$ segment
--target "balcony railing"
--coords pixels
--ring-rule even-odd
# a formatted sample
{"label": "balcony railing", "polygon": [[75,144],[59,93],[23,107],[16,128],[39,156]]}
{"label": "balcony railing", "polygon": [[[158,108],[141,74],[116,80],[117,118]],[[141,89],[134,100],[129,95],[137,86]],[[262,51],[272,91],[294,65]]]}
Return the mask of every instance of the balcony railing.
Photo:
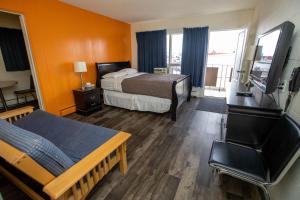
{"label": "balcony railing", "polygon": [[[205,87],[208,88],[221,91],[221,90],[225,90],[227,84],[231,82],[232,77],[233,73],[233,65],[221,64],[208,64],[206,68],[205,83]],[[181,66],[179,65],[170,65],[169,68],[169,73],[172,74],[180,74],[181,72]]]}
{"label": "balcony railing", "polygon": [[231,82],[232,77],[233,73],[233,65],[221,64],[208,64],[206,68],[205,83],[205,87],[207,88],[216,89],[220,91],[223,90],[225,90],[227,84]]}
{"label": "balcony railing", "polygon": [[169,67],[169,73],[172,74],[181,74],[181,65],[179,64],[170,64]]}

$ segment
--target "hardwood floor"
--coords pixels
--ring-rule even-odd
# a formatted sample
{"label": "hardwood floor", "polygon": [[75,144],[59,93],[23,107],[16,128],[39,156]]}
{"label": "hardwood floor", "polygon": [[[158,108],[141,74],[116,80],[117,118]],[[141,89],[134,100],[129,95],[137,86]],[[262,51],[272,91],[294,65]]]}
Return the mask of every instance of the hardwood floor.
{"label": "hardwood floor", "polygon": [[[107,175],[97,186],[89,196],[88,199],[94,200],[147,199],[153,199],[166,200],[170,199],[181,200],[221,200],[225,199],[236,200],[240,200],[260,199],[256,187],[233,178],[226,176],[221,177],[214,175],[207,163],[213,139],[220,139],[220,126],[222,115],[215,113],[206,112],[195,110],[198,100],[193,98],[191,102],[184,104],[176,122],[173,122],[164,115],[150,113],[129,111],[127,110],[105,106],[103,110],[87,117],[74,114],[69,115],[68,117],[85,122],[132,133],[132,137],[128,143],[127,147],[129,171],[125,176],[121,176],[117,168]],[[0,179],[0,191],[5,199],[13,199],[12,196],[16,199],[23,197],[20,191],[3,179]],[[6,189],[2,188],[4,183]]]}

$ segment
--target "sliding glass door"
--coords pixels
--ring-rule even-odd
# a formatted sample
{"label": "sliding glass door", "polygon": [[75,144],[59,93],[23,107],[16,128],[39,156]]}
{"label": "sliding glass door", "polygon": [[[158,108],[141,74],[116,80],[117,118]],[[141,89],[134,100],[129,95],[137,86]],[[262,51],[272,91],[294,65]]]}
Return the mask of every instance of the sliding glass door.
{"label": "sliding glass door", "polygon": [[174,33],[172,34],[168,34],[167,37],[167,63],[169,67],[170,71],[170,73],[175,74],[180,74],[181,72],[182,48],[183,34],[181,33]]}
{"label": "sliding glass door", "polygon": [[226,95],[226,88],[228,88],[232,79],[238,79],[240,70],[242,65],[242,60],[244,49],[246,34],[246,29],[240,30],[211,31],[210,34],[208,56],[205,79],[205,89],[204,96],[225,97]]}

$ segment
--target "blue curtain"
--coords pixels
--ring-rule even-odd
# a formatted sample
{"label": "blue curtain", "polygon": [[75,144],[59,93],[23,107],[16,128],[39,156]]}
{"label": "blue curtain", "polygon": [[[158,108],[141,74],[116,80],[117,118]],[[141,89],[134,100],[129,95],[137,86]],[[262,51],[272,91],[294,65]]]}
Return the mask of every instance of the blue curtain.
{"label": "blue curtain", "polygon": [[4,28],[0,27],[0,46],[3,58],[5,65],[6,71],[20,71],[29,70],[30,68],[28,57],[22,31],[23,30]]}
{"label": "blue curtain", "polygon": [[167,65],[166,61],[167,63],[166,57],[167,47],[166,38],[167,34],[166,30],[158,30],[160,31],[156,31],[140,32],[136,33],[138,52],[138,69],[140,72],[144,72],[153,73],[153,68],[156,67],[166,67]]}
{"label": "blue curtain", "polygon": [[192,77],[192,85],[196,87],[202,87],[207,59],[208,43],[208,27],[198,27],[196,28],[184,28],[183,33],[183,37],[182,58],[181,73],[187,75],[191,75]]}

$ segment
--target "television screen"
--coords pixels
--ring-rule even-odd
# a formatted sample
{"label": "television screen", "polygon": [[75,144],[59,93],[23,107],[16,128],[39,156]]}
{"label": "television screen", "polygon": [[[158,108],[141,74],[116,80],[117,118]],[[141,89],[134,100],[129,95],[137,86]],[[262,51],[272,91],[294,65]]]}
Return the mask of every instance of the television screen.
{"label": "television screen", "polygon": [[264,84],[266,84],[267,79],[271,65],[274,55],[281,30],[277,30],[269,34],[265,35],[259,39],[258,43],[254,62],[256,62],[252,70],[252,74],[256,80],[260,81]]}
{"label": "television screen", "polygon": [[286,21],[263,34],[264,35],[260,36],[256,46],[256,52],[254,57],[251,70],[249,79],[254,86],[260,89],[263,93],[269,94],[275,91],[278,86],[280,77],[287,58],[290,42],[293,32],[295,25],[288,21]]}

